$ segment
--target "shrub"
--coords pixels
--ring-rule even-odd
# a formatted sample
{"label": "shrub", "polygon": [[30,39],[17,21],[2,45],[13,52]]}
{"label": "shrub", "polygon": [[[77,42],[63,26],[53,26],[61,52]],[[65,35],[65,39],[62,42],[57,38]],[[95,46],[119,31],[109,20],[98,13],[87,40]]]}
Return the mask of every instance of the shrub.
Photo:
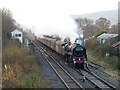
{"label": "shrub", "polygon": [[[37,87],[35,88],[41,87],[39,88],[46,87],[47,87],[47,85],[43,79],[41,78],[40,73],[39,65],[36,60],[38,59],[34,56],[34,53],[32,49],[28,49],[25,47],[19,47],[14,43],[10,43],[4,48],[3,53],[3,63],[2,61],[3,69],[2,67],[3,71],[3,87],[6,88],[19,88],[17,87],[22,88],[20,87],[25,88],[25,87],[30,88],[30,87],[32,88]],[[8,68],[5,68],[6,67]]]}
{"label": "shrub", "polygon": [[104,33],[107,33],[107,31],[103,31],[105,30],[102,31],[95,35],[95,39],[96,38]]}
{"label": "shrub", "polygon": [[16,46],[9,46],[7,47],[3,50],[3,65],[7,64],[14,65],[16,64],[14,63],[17,63],[21,65],[24,64],[22,63],[27,61],[27,48],[20,48]]}
{"label": "shrub", "polygon": [[87,49],[88,49],[94,52],[94,53],[98,53],[99,54],[103,57],[107,54],[105,53],[109,53],[111,56],[115,56],[116,55],[117,57],[118,53],[118,49],[112,48],[113,43],[117,42],[116,41],[115,39],[111,39],[111,40],[104,42],[106,43],[100,44],[98,40],[94,38],[91,38],[93,39],[88,40],[86,44]]}
{"label": "shrub", "polygon": [[89,40],[86,42],[86,45],[87,49],[95,50],[98,45],[99,45],[99,41],[97,39],[93,38]]}
{"label": "shrub", "polygon": [[117,69],[118,70],[119,69],[120,71],[120,59],[117,58],[119,57],[113,57],[109,56],[105,58],[104,59],[106,63],[107,63],[112,67],[114,68],[112,69]]}
{"label": "shrub", "polygon": [[16,74],[13,68],[9,67],[8,69],[8,67],[4,69],[4,72],[2,76],[3,88],[8,87],[6,88],[11,88],[11,87],[15,88],[19,86],[18,85],[16,82],[16,78],[17,80],[16,75]]}
{"label": "shrub", "polygon": [[19,86],[26,88],[45,88],[46,86],[46,84],[44,80],[38,75],[34,73],[30,74],[29,74],[24,78],[22,79],[25,79],[20,81],[21,83],[21,85]]}
{"label": "shrub", "polygon": [[[118,49],[112,48],[111,45],[115,42],[117,42],[113,39],[112,39],[102,44],[97,43],[95,37],[94,39],[90,39],[92,40],[87,41],[86,45],[87,47],[87,51],[88,49],[91,54],[92,56],[93,54],[93,57],[97,56],[96,59],[96,61],[100,61],[99,60],[103,61],[109,65],[114,69],[120,69],[120,62],[119,64],[120,61],[117,56],[118,54]],[[107,53],[109,53],[109,56],[106,56]]]}

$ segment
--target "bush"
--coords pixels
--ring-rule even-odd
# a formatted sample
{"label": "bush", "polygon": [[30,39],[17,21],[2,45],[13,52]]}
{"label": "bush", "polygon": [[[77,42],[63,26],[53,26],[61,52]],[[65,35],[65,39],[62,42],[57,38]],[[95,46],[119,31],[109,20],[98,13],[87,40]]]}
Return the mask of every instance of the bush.
{"label": "bush", "polygon": [[93,38],[89,40],[86,42],[86,45],[87,49],[95,50],[98,45],[99,45],[99,41],[97,39]]}
{"label": "bush", "polygon": [[29,73],[31,68],[30,69],[30,65],[27,63],[30,58],[28,58],[28,53],[27,48],[20,48],[14,45],[12,46],[7,46],[3,51],[3,60],[2,64],[4,68],[3,69],[3,87],[8,87],[6,88],[14,87],[12,88],[17,87],[19,86],[16,84],[19,84],[15,82],[17,82],[17,77],[18,77],[20,72]]}
{"label": "bush", "polygon": [[20,48],[16,46],[7,46],[3,51],[3,65],[7,64],[11,65],[15,65],[16,63],[20,65],[24,64],[22,63],[25,62],[27,61],[27,56],[28,52],[27,54],[27,48]]}
{"label": "bush", "polygon": [[102,31],[95,35],[95,39],[96,38],[104,33],[107,33],[107,31],[103,31],[105,30]]}
{"label": "bush", "polygon": [[14,88],[18,87],[18,84],[16,82],[17,78],[16,77],[16,73],[15,73],[13,68],[6,68],[3,73],[2,80],[3,84],[3,88],[7,88],[5,87],[10,88],[12,88],[10,87]]}
{"label": "bush", "polygon": [[113,48],[111,48],[111,46],[106,43],[103,44],[101,44],[97,46],[95,50],[97,54],[98,53],[103,57],[105,57],[108,52],[110,55],[113,55]]}
{"label": "bush", "polygon": [[48,86],[42,78],[41,79],[40,72],[40,67],[37,61],[37,59],[34,55],[34,53],[32,49],[28,49],[25,47],[19,47],[15,44],[17,43],[10,43],[4,48],[3,53],[3,63],[2,61],[3,69],[2,67],[3,71],[3,75],[2,77],[3,83],[3,87],[6,88],[23,88],[27,87],[28,88],[32,88],[36,87],[37,88],[48,87]]}
{"label": "bush", "polygon": [[111,56],[117,56],[118,54],[118,49],[112,48],[112,45],[117,41],[115,39],[111,39],[111,40],[104,42],[106,43],[100,44],[98,40],[94,38],[93,38],[89,40],[88,40],[86,44],[87,49],[92,51],[92,52],[100,54],[102,57],[105,57],[108,52]]}
{"label": "bush", "polygon": [[106,63],[107,63],[112,67],[114,68],[112,69],[117,69],[118,70],[119,69],[120,71],[120,59],[117,58],[119,57],[113,57],[109,56],[105,58],[104,59]]}
{"label": "bush", "polygon": [[[87,47],[87,51],[88,49],[91,54],[92,56],[93,54],[93,57],[97,56],[96,59],[96,61],[101,61],[99,60],[103,61],[109,65],[114,69],[118,69],[119,68],[120,70],[120,59],[119,61],[117,56],[118,54],[118,49],[112,48],[111,45],[115,42],[117,42],[113,39],[109,40],[109,41],[102,44],[99,44],[99,42],[96,42],[98,41],[94,38],[92,39],[88,41],[87,41],[86,45]],[[109,53],[108,57],[107,55],[106,57],[107,53]]]}
{"label": "bush", "polygon": [[38,75],[34,73],[33,74],[29,74],[24,78],[25,79],[20,81],[21,83],[21,87],[28,88],[45,88],[46,84],[44,80]]}

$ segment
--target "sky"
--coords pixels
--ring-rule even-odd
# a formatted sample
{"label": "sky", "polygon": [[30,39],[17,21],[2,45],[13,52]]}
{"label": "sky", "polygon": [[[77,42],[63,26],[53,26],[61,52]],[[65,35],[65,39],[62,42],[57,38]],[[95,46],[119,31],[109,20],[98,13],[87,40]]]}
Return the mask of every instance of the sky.
{"label": "sky", "polygon": [[68,37],[73,39],[74,38],[78,37],[78,36],[75,32],[75,31],[77,28],[77,26],[74,21],[71,17],[71,15],[79,15],[96,12],[103,11],[118,9],[118,1],[120,0],[0,0],[0,8],[8,8],[12,11],[13,17],[16,21],[22,25],[33,29],[31,30],[37,34],[37,35],[42,34],[57,34],[63,37]]}

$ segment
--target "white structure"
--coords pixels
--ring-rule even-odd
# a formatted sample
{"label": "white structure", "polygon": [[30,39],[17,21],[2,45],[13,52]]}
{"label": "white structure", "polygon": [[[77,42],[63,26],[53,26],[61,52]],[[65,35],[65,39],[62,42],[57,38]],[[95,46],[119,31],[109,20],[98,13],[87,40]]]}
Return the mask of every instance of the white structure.
{"label": "white structure", "polygon": [[103,33],[103,34],[97,37],[97,39],[98,39],[100,43],[104,43],[106,40],[117,37],[119,35],[117,34],[111,34]]}
{"label": "white structure", "polygon": [[23,36],[22,31],[21,31],[17,29],[15,29],[15,30],[11,32],[12,39],[18,39],[22,44],[23,42]]}

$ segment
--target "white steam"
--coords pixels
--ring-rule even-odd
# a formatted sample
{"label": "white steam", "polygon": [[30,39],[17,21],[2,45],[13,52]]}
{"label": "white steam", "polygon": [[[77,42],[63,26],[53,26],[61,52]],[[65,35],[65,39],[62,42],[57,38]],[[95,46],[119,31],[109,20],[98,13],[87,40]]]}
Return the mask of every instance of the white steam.
{"label": "white steam", "polygon": [[84,33],[83,35],[84,31],[84,30],[81,29],[80,25],[77,24],[77,31],[76,31],[80,39],[83,39],[84,37]]}
{"label": "white steam", "polygon": [[60,17],[60,14],[58,18],[57,16],[55,17],[49,17],[41,18],[40,20],[40,24],[38,25],[36,25],[36,29],[35,32],[37,35],[38,36],[42,35],[40,34],[45,35],[52,35],[56,34],[63,38],[64,39],[66,37],[70,38],[71,42],[73,43],[74,42],[77,37],[78,39],[78,34],[75,32],[77,28],[77,26],[74,21],[70,16],[64,16],[66,15],[62,16],[62,14]]}

